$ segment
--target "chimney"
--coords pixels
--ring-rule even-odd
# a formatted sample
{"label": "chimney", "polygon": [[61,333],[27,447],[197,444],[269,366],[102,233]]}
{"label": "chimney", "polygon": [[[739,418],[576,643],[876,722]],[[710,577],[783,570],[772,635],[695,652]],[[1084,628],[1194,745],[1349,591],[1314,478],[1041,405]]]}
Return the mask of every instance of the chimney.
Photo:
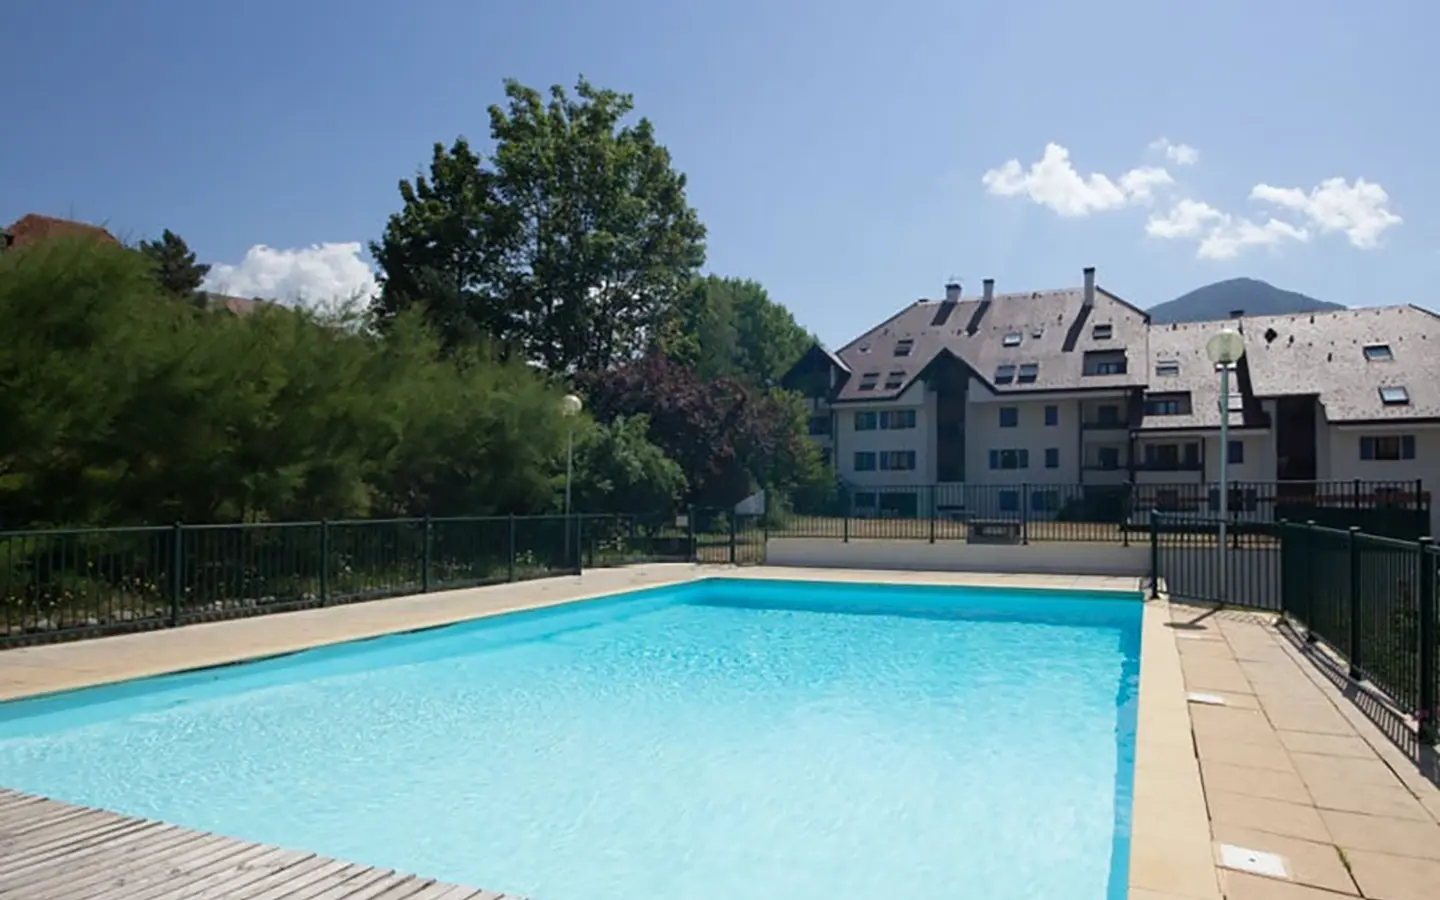
{"label": "chimney", "polygon": [[1233,309],[1229,311],[1229,318],[1234,319],[1239,319],[1243,317],[1245,312],[1243,309]]}
{"label": "chimney", "polygon": [[946,301],[955,302],[961,300],[962,286],[958,280],[953,279],[945,284],[945,297]]}
{"label": "chimney", "polygon": [[1095,298],[1095,267],[1087,267],[1083,270],[1084,282],[1083,305],[1086,307],[1093,307]]}
{"label": "chimney", "polygon": [[994,296],[994,290],[995,278],[988,278],[983,280],[983,300],[988,303],[992,301]]}

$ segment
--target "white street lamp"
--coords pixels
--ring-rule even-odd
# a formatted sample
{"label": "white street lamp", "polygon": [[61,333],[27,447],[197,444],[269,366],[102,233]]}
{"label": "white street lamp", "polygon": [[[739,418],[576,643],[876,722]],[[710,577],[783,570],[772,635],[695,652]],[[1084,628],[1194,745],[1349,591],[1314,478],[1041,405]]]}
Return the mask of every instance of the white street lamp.
{"label": "white street lamp", "polygon": [[[565,560],[568,565],[571,543],[571,509],[573,466],[573,423],[567,427],[567,459],[564,508],[565,524]],[[561,414],[569,420],[579,414],[583,407],[582,399],[573,394],[566,394],[561,401]]]}
{"label": "white street lamp", "polygon": [[1206,354],[1220,372],[1220,396],[1218,405],[1220,417],[1219,496],[1219,555],[1221,588],[1220,599],[1222,603],[1229,600],[1229,572],[1227,563],[1228,477],[1228,442],[1230,414],[1230,372],[1244,355],[1245,347],[1243,336],[1236,331],[1228,328],[1217,333],[1206,343]]}

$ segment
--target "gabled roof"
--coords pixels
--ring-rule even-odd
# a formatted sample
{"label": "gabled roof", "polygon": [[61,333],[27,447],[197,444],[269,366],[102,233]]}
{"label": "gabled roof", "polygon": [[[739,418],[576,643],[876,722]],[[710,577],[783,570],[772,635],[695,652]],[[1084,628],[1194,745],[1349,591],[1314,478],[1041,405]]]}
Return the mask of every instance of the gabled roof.
{"label": "gabled roof", "polygon": [[[836,401],[887,400],[897,396],[944,351],[949,351],[971,368],[988,387],[999,394],[1082,389],[1124,388],[1144,384],[1143,362],[1146,358],[1146,314],[1097,286],[1094,305],[1085,309],[1083,288],[997,294],[989,301],[975,297],[941,301],[920,300],[840,350],[837,355],[853,374],[837,394]],[[1129,368],[1123,375],[1083,375],[1086,351],[1124,350]],[[1012,381],[996,384],[996,371],[1001,365],[1016,367]],[[1020,366],[1036,365],[1034,380],[1020,381]],[[877,373],[873,390],[861,390],[867,373]],[[1110,338],[1096,337],[1096,325],[1109,326]]]}
{"label": "gabled roof", "polygon": [[104,228],[80,222],[29,213],[4,230],[9,236],[9,246],[17,249],[49,239],[68,237],[87,238],[115,244],[120,242]]}
{"label": "gabled roof", "polygon": [[[1246,339],[1246,356],[1256,396],[1271,397],[1317,394],[1330,422],[1400,420],[1440,417],[1440,316],[1415,306],[1394,306],[1238,319],[1235,323]],[[1381,387],[1403,387],[1409,396],[1409,404],[1388,405],[1381,400]],[[1388,346],[1391,359],[1366,359],[1366,346]]]}
{"label": "gabled roof", "polygon": [[[1148,384],[1147,399],[1169,394],[1189,395],[1190,412],[1178,415],[1143,415],[1139,428],[1144,429],[1177,429],[1218,428],[1220,424],[1220,375],[1206,353],[1206,345],[1210,338],[1227,323],[1221,322],[1151,325],[1149,337],[1150,358],[1144,375]],[[1238,366],[1231,376],[1231,394],[1241,394],[1243,386]],[[1245,424],[1241,412],[1233,412],[1229,422],[1232,428]],[[1162,363],[1179,367],[1176,374],[1160,374]]]}

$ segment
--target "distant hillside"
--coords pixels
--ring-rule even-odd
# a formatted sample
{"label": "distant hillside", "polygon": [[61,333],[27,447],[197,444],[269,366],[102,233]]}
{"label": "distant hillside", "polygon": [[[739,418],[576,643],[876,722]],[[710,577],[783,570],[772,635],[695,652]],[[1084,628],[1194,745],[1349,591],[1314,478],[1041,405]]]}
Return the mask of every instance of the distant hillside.
{"label": "distant hillside", "polygon": [[1234,310],[1243,310],[1247,316],[1274,315],[1346,308],[1341,304],[1322,301],[1300,293],[1277,288],[1263,281],[1249,278],[1236,278],[1218,282],[1199,288],[1173,300],[1155,305],[1148,310],[1154,324],[1216,320],[1228,318]]}

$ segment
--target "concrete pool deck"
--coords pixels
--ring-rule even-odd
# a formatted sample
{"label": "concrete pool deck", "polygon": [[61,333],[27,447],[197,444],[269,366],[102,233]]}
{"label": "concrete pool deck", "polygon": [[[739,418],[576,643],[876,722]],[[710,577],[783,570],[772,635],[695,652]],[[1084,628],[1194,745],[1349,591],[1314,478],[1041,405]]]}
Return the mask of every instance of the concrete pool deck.
{"label": "concrete pool deck", "polygon": [[[1388,900],[1434,900],[1440,896],[1440,792],[1263,616],[1193,609],[1147,600],[1143,625],[1129,892],[1132,899],[1334,900],[1342,895]],[[590,571],[583,575],[389,599],[75,642],[0,651],[0,701],[249,659],[712,576],[919,584],[1137,590],[1137,579],[1077,576],[759,568],[661,565]],[[1274,864],[1278,855],[1281,871],[1270,877],[1245,872],[1256,861]],[[7,843],[0,834],[0,870],[7,861]]]}

